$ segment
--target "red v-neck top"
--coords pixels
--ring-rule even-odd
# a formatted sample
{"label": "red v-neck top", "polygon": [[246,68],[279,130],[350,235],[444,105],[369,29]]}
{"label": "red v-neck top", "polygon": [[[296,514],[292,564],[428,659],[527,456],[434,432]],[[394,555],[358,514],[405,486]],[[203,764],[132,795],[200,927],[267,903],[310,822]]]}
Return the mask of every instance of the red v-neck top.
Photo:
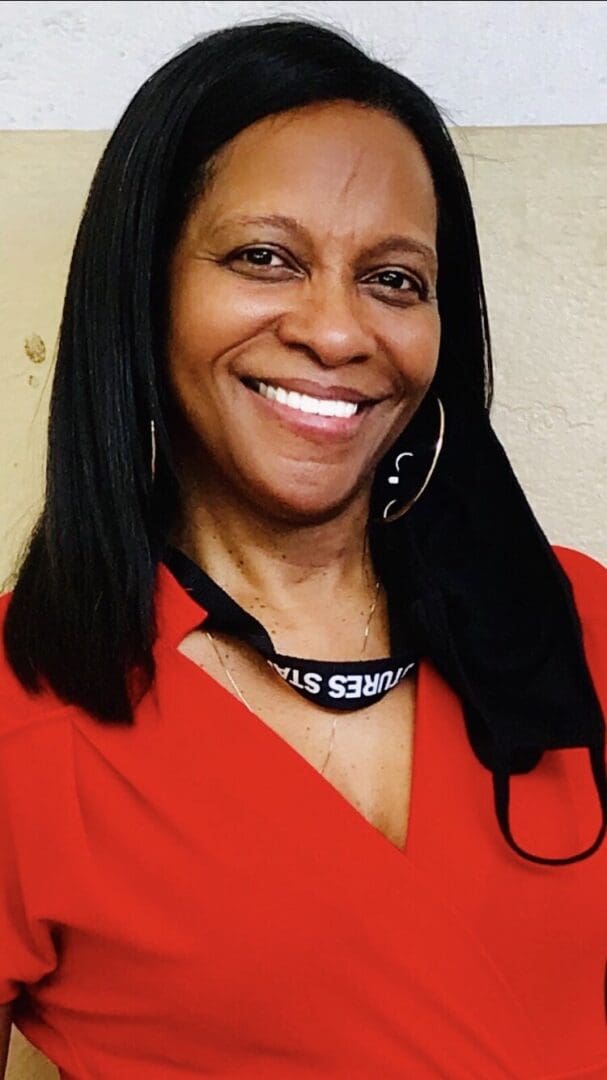
{"label": "red v-neck top", "polygon": [[[607,1079],[605,972],[607,953],[607,843],[588,861],[555,867],[524,862],[507,846],[496,823],[490,774],[478,763],[467,741],[460,702],[427,659],[420,664],[416,709],[410,823],[404,852],[389,842],[303,757],[176,648],[205,615],[163,565],[158,575],[157,683],[138,708],[134,729],[103,725],[49,695],[29,698],[4,663],[0,685],[0,1004],[15,999],[17,1027],[58,1066],[63,1080],[192,1080],[203,1077],[249,1080],[503,1080]],[[599,829],[599,810],[585,750],[548,752],[534,771],[512,782],[512,821],[515,835],[527,850],[564,857],[587,847]],[[574,587],[592,677],[607,712],[607,569],[581,553],[556,549]]]}

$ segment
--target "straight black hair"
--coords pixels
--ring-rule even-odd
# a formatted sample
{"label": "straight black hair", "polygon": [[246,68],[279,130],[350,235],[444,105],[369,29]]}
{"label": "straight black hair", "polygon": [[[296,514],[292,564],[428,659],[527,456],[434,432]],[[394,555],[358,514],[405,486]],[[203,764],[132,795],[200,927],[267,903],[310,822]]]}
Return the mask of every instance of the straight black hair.
{"label": "straight black hair", "polygon": [[[178,508],[179,487],[166,424],[170,406],[164,357],[167,323],[167,263],[184,221],[212,174],[214,154],[234,136],[261,118],[314,103],[348,100],[387,112],[415,134],[432,172],[438,210],[438,300],[443,333],[433,389],[442,399],[448,423],[444,448],[428,491],[405,517],[389,529],[371,528],[374,559],[394,598],[402,598],[412,636],[463,700],[469,739],[480,762],[493,772],[496,808],[503,834],[516,852],[536,862],[568,862],[591,855],[605,835],[607,811],[603,718],[584,655],[580,625],[568,580],[531,511],[489,422],[493,385],[489,331],[474,217],[463,170],[443,119],[430,98],[407,78],[366,54],[344,34],[321,24],[290,18],[245,23],[197,38],[156,71],[138,90],[110,138],[95,172],[74,246],[64,303],[50,413],[45,503],[17,577],[3,632],[7,657],[21,684],[34,694],[48,687],[63,701],[77,705],[101,722],[133,724],[135,704],[154,682],[154,591],[157,567]],[[534,768],[546,748],[588,746],[603,813],[602,831],[589,849],[568,859],[546,859],[523,852],[511,835],[508,820],[509,775]],[[157,466],[154,482],[150,471],[150,420],[156,430]],[[380,464],[375,485],[380,485],[386,468]]]}

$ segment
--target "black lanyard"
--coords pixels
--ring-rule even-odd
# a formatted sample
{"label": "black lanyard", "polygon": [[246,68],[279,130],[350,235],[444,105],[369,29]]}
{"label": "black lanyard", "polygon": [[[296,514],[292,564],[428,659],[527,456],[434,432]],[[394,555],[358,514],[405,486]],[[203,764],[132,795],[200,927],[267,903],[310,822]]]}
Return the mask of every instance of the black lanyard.
{"label": "black lanyard", "polygon": [[391,619],[391,634],[395,657],[364,661],[320,661],[277,653],[268,633],[259,621],[246,611],[215,582],[207,573],[180,550],[169,547],[165,551],[163,561],[180,584],[208,614],[201,626],[205,629],[233,636],[253,647],[294,690],[310,701],[332,710],[351,711],[367,707],[377,702],[414,670],[419,661],[413,649],[402,641],[403,634],[398,623]]}

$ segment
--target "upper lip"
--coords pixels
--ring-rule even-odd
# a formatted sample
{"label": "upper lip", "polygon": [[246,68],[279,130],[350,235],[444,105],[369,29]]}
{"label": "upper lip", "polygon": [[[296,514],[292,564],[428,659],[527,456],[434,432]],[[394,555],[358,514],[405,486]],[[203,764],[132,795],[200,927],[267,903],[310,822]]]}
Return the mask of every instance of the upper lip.
{"label": "upper lip", "polygon": [[385,395],[370,395],[352,388],[339,385],[324,385],[317,382],[304,379],[297,379],[254,376],[244,376],[244,381],[262,382],[268,385],[279,386],[287,390],[314,397],[323,400],[339,400],[354,403],[375,402]]}

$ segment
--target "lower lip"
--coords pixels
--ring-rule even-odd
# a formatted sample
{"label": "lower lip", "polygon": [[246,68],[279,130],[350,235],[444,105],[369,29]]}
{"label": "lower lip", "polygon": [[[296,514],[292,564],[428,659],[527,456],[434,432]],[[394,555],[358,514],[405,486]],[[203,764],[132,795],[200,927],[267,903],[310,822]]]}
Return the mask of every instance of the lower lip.
{"label": "lower lip", "polygon": [[246,392],[255,399],[266,418],[272,418],[277,420],[291,431],[314,439],[347,440],[357,433],[373,406],[368,405],[347,418],[322,416],[317,414],[307,413],[272,400],[267,399],[257,392],[245,386]]}

